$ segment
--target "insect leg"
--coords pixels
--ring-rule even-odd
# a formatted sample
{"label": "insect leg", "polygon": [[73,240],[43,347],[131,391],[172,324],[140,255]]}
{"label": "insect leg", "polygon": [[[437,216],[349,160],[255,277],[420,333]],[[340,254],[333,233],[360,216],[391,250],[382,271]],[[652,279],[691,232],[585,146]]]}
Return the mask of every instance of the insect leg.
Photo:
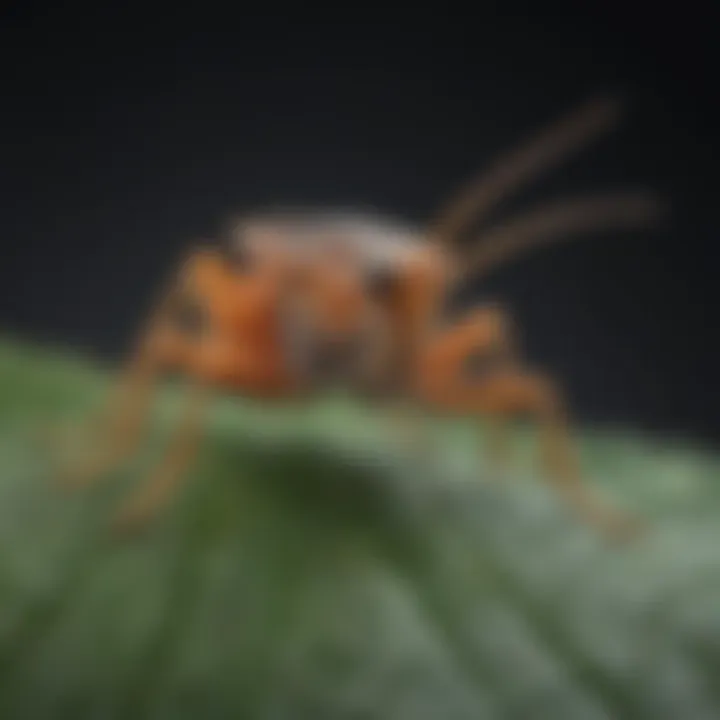
{"label": "insect leg", "polygon": [[63,472],[60,479],[60,484],[69,489],[78,489],[90,486],[132,453],[141,439],[144,423],[150,411],[151,400],[165,359],[150,347],[144,347],[130,360],[107,405],[91,429],[88,438],[92,440],[93,452],[78,465]]}
{"label": "insect leg", "polygon": [[143,486],[134,492],[116,516],[113,524],[116,531],[126,531],[144,524],[151,520],[168,501],[177,490],[187,467],[197,452],[201,431],[202,413],[207,403],[207,386],[196,381],[190,388],[190,396],[182,418],[165,456]]}
{"label": "insect leg", "polygon": [[549,379],[523,368],[516,362],[502,364],[474,377],[468,370],[466,361],[478,351],[474,340],[481,337],[480,328],[483,317],[476,313],[465,323],[449,330],[435,340],[421,367],[418,389],[426,400],[440,409],[454,413],[483,415],[495,422],[504,423],[523,416],[530,416],[539,424],[540,460],[546,478],[563,498],[582,518],[614,537],[624,535],[638,527],[636,520],[607,506],[583,480],[571,441],[566,409],[560,391]]}
{"label": "insect leg", "polygon": [[113,524],[116,531],[127,531],[145,524],[153,519],[179,489],[187,468],[196,455],[201,435],[203,415],[209,399],[211,388],[223,388],[229,385],[236,389],[242,388],[263,395],[292,394],[293,387],[282,385],[282,380],[268,375],[268,368],[272,361],[262,349],[255,348],[251,345],[239,347],[234,338],[225,336],[220,332],[210,332],[190,348],[185,357],[186,369],[192,380],[189,397],[179,424],[172,438],[168,449],[157,467],[153,470],[144,484],[134,492],[116,516]]}
{"label": "insect leg", "polygon": [[179,295],[183,274],[190,262],[186,261],[161,297],[144,330],[106,406],[99,417],[92,423],[88,435],[93,443],[93,453],[79,465],[62,473],[59,482],[68,489],[87,487],[132,453],[140,441],[144,422],[150,412],[150,403],[161,372],[169,366],[182,364],[184,343],[169,321],[175,303]]}

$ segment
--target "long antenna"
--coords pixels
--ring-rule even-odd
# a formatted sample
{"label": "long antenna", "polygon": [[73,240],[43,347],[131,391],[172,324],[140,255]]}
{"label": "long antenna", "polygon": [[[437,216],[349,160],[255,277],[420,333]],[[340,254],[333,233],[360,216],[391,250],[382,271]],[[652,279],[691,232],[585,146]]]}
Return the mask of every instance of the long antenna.
{"label": "long antenna", "polygon": [[549,170],[602,134],[614,128],[620,119],[621,105],[618,99],[607,97],[595,97],[558,121],[553,122],[537,135],[497,162],[467,187],[438,217],[430,226],[429,236],[440,243],[452,243],[473,219],[483,219],[505,197],[536,176]]}
{"label": "long antenna", "polygon": [[511,260],[520,253],[577,235],[613,230],[645,229],[658,226],[664,215],[664,207],[652,193],[643,190],[609,194],[588,196],[545,204],[487,230],[479,236],[476,250],[461,262],[462,275],[476,277],[487,274],[498,266]]}

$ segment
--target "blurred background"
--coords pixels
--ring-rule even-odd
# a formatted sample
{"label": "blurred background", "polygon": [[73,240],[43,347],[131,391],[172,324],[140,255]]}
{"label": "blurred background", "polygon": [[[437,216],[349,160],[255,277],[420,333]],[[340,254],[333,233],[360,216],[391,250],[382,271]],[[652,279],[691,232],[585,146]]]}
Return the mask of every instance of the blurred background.
{"label": "blurred background", "polygon": [[[319,10],[236,4],[220,15],[199,7],[7,3],[0,24],[0,189],[0,719],[5,720],[205,718],[448,720],[718,720],[720,709],[720,456],[707,449],[720,438],[717,324],[717,28],[710,3],[647,4],[629,1],[597,3],[402,7],[334,6]],[[277,409],[222,398],[210,412],[202,449],[181,490],[142,536],[119,542],[107,526],[129,489],[158,463],[183,404],[171,387],[159,403],[141,452],[115,478],[85,493],[61,494],[53,484],[57,459],[37,442],[38,417],[83,422],[104,396],[110,376],[50,350],[55,346],[112,362],[123,356],[160,283],[188,244],[217,234],[229,215],[269,204],[369,207],[422,224],[482,168],[545,125],[599,92],[624,96],[628,112],[620,129],[518,194],[503,209],[507,214],[570,194],[649,186],[669,202],[670,222],[660,231],[595,235],[524,256],[463,296],[504,302],[520,327],[526,356],[561,381],[581,427],[575,428],[584,475],[600,492],[648,522],[649,532],[628,545],[612,545],[581,523],[535,475],[524,434],[512,473],[494,474],[477,448],[481,427],[438,423],[430,459],[403,456],[374,409],[351,403]]]}
{"label": "blurred background", "polygon": [[662,232],[606,234],[563,244],[512,263],[475,290],[479,296],[503,301],[519,323],[528,357],[564,381],[573,409],[583,422],[624,424],[714,440],[720,435],[717,379],[715,249],[718,139],[710,3],[647,11],[642,3],[604,3],[509,10],[490,4],[460,14],[420,8],[395,12],[343,7],[318,14],[251,7],[224,15],[175,8],[162,11],[14,4],[4,10],[1,35],[3,89],[0,235],[4,250],[0,267],[0,327],[18,337],[78,347],[113,360],[127,345],[160,280],[188,242],[215,235],[229,214],[270,203],[305,203],[371,207],[421,223],[483,166],[544,125],[599,91],[625,96],[629,109],[622,128],[517,195],[506,211],[573,192],[649,186],[670,202],[672,223]]}

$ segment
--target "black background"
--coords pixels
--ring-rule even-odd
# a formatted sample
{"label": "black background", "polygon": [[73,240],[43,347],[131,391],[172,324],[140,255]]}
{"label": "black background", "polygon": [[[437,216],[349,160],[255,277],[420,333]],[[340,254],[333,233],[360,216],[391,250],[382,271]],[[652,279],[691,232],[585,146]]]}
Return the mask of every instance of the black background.
{"label": "black background", "polygon": [[618,91],[631,102],[622,130],[519,195],[508,209],[570,192],[650,184],[673,203],[671,226],[663,232],[604,235],[557,247],[510,265],[477,291],[483,296],[504,301],[521,326],[528,357],[562,379],[576,414],[588,422],[614,422],[714,438],[720,437],[716,289],[717,122],[711,5],[578,4],[573,11],[540,4],[499,10],[491,4],[372,11],[347,5],[292,17],[281,5],[238,5],[215,17],[197,11],[145,6],[142,11],[18,5],[5,9],[0,33],[3,87],[2,109],[0,327],[24,338],[78,346],[113,359],[124,348],[160,280],[188,241],[213,235],[228,213],[275,201],[367,205],[420,222],[482,166],[539,127],[596,92]]}

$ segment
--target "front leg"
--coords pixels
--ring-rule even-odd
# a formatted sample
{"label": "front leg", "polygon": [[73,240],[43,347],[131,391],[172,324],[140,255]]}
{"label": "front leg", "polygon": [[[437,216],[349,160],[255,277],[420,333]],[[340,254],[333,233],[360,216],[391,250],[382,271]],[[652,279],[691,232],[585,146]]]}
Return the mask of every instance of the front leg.
{"label": "front leg", "polygon": [[472,322],[467,322],[436,337],[421,358],[417,380],[417,389],[423,400],[441,410],[461,414],[477,414],[503,424],[517,417],[531,416],[538,422],[540,433],[540,461],[546,478],[563,498],[582,518],[613,538],[626,538],[642,526],[635,518],[607,506],[584,481],[569,434],[566,409],[559,391],[551,381],[522,367],[516,361],[495,367],[486,373],[468,372],[468,358],[472,358],[477,351],[473,341]]}

